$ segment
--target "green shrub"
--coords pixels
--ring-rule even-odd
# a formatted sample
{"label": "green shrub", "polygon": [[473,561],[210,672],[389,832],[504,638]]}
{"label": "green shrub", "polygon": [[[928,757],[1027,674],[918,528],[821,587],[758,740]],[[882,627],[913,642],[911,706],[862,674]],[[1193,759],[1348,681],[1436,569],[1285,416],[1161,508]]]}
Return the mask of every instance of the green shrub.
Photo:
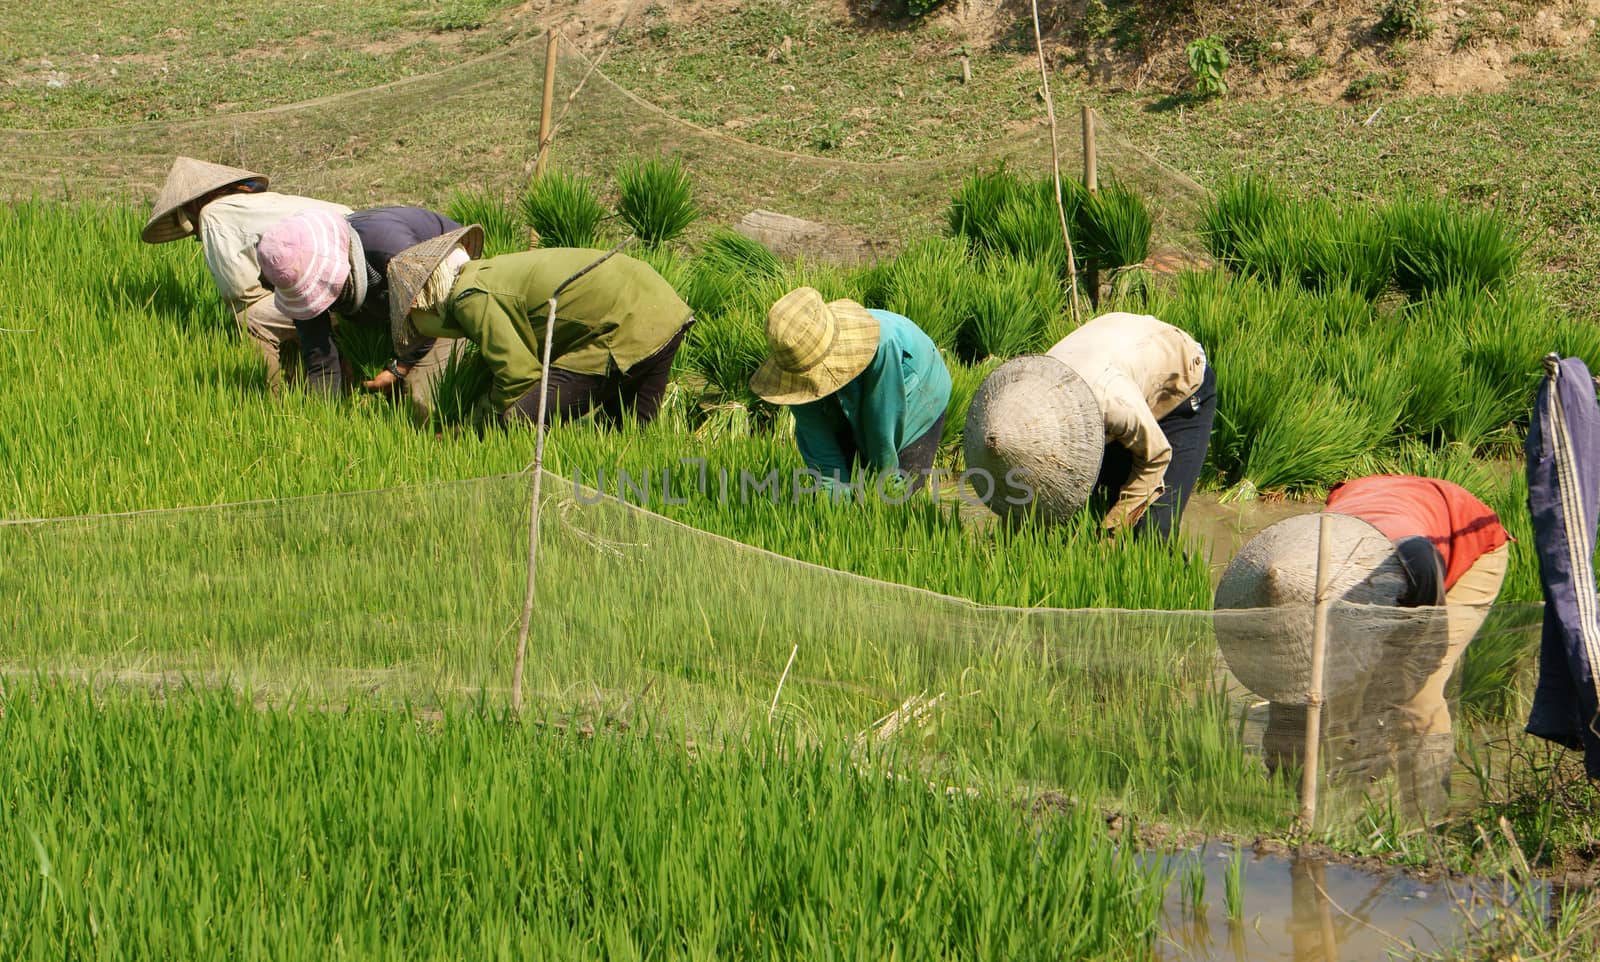
{"label": "green shrub", "polygon": [[1503,287],[1517,273],[1525,247],[1511,226],[1494,211],[1468,211],[1439,198],[1417,200],[1400,199],[1387,206],[1383,215],[1394,245],[1394,279],[1401,291],[1414,298],[1456,285],[1472,292]]}
{"label": "green shrub", "polygon": [[1391,40],[1406,38],[1425,39],[1433,34],[1435,26],[1430,16],[1432,4],[1429,0],[1388,0],[1375,29],[1379,36]]}
{"label": "green shrub", "polygon": [[1080,260],[1096,259],[1101,270],[1114,270],[1122,266],[1142,263],[1149,255],[1152,221],[1150,214],[1141,196],[1118,181],[1109,180],[1093,193],[1085,192],[1075,220],[1076,232],[1073,239],[1080,246],[1076,253]]}
{"label": "green shrub", "polygon": [[501,254],[528,249],[528,235],[525,227],[521,224],[513,207],[497,194],[488,190],[453,191],[445,211],[448,216],[464,225],[476,223],[485,228],[484,256],[495,256]]}
{"label": "green shrub", "polygon": [[1196,90],[1202,97],[1223,96],[1228,92],[1225,74],[1229,64],[1229,53],[1220,37],[1208,36],[1193,40],[1185,48],[1186,58]]}
{"label": "green shrub", "polygon": [[889,271],[885,304],[887,309],[911,319],[942,349],[955,352],[962,331],[970,316],[970,292],[977,281],[974,269],[968,258],[968,246],[962,238],[926,237],[913,242],[893,263]]}
{"label": "green shrub", "polygon": [[617,173],[619,192],[617,213],[646,247],[657,247],[676,238],[699,217],[700,212],[694,200],[691,181],[677,158],[667,161],[656,157],[645,160],[636,159],[623,165]]}
{"label": "green shrub", "polygon": [[552,170],[537,177],[522,198],[522,210],[524,223],[539,234],[539,246],[546,248],[563,247],[587,248],[598,247],[600,240],[600,226],[606,217],[606,211],[598,199],[592,183],[585,177]]}

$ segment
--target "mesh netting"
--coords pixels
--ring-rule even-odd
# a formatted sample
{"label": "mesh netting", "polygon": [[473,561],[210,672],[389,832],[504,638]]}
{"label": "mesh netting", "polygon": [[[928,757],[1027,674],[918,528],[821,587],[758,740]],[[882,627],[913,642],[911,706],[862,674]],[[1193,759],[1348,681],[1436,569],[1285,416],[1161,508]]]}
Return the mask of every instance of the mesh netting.
{"label": "mesh netting", "polygon": [[[535,712],[576,716],[595,728],[665,723],[713,743],[773,720],[810,738],[885,743],[909,750],[936,784],[1002,783],[1187,823],[1257,830],[1285,826],[1296,809],[1293,771],[1304,721],[1293,698],[1271,706],[1236,683],[1219,654],[1217,634],[1271,636],[1259,626],[1282,623],[1277,611],[1169,612],[992,608],[797,562],[705,533],[546,475],[538,582],[525,680]],[[303,698],[336,704],[356,690],[423,704],[467,696],[505,702],[526,570],[527,478],[504,475],[475,481],[222,507],[0,526],[0,622],[7,636],[6,671],[105,682],[234,684],[262,699]],[[1362,806],[1400,799],[1406,808],[1435,805],[1453,755],[1449,741],[1397,737],[1381,683],[1394,662],[1416,657],[1395,610],[1335,605],[1330,626],[1330,666],[1358,662],[1359,681],[1330,692],[1324,742],[1330,794],[1323,817],[1345,825]],[[1536,645],[1539,606],[1495,608],[1480,643]],[[1270,641],[1231,659],[1277,657]],[[1421,630],[1439,614],[1416,614]]]}
{"label": "mesh netting", "polygon": [[[457,187],[512,191],[525,182],[535,151],[546,42],[538,37],[426,76],[277,108],[183,121],[44,131],[0,130],[0,194],[134,197],[142,203],[152,197],[178,152],[264,172],[282,189],[359,205],[382,202],[441,203]],[[609,178],[619,160],[632,155],[680,156],[696,180],[699,198],[714,219],[732,220],[753,209],[771,209],[851,230],[870,249],[896,250],[908,232],[934,227],[963,172],[1002,163],[1041,174],[1050,168],[1049,131],[1042,121],[987,144],[953,147],[934,161],[895,163],[853,162],[764,148],[677,119],[617,84],[570,43],[562,42],[554,101],[562,117],[553,152],[554,164]],[[1152,210],[1158,239],[1183,245],[1204,191],[1193,181],[1150,157],[1101,119],[1097,127],[1098,169],[1139,189]],[[1060,142],[1063,176],[1078,176],[1083,166],[1077,113],[1062,107]]]}

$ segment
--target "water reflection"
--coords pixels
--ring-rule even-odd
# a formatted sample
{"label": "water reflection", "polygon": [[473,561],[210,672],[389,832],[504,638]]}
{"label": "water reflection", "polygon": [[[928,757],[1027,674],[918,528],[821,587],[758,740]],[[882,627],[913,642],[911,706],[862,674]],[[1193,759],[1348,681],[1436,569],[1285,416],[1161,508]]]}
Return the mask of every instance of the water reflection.
{"label": "water reflection", "polygon": [[[1163,932],[1154,952],[1158,962],[1198,962],[1203,959],[1242,962],[1370,962],[1415,949],[1432,950],[1455,941],[1467,930],[1469,915],[1483,920],[1513,899],[1513,893],[1499,882],[1424,883],[1398,875],[1374,875],[1351,867],[1308,858],[1239,855],[1243,910],[1233,920],[1228,910],[1227,879],[1236,856],[1231,846],[1212,844],[1201,849],[1167,856],[1162,860],[1173,872],[1166,899]],[[1547,892],[1541,888],[1536,895],[1538,911],[1547,905]]]}

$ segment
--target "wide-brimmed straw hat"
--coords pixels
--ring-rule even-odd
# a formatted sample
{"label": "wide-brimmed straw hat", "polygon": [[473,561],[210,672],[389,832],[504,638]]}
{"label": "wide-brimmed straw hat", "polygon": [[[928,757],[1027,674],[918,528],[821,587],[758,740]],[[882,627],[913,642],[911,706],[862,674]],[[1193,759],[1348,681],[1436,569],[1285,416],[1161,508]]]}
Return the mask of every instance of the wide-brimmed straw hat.
{"label": "wide-brimmed straw hat", "polygon": [[274,289],[274,303],[279,311],[293,320],[308,320],[327,310],[337,299],[353,273],[357,281],[354,303],[358,305],[364,300],[366,273],[364,269],[352,272],[352,265],[364,259],[358,239],[345,218],[326,210],[308,210],[281,220],[263,232],[256,249],[261,276]]}
{"label": "wide-brimmed straw hat", "polygon": [[154,204],[153,212],[140,234],[144,243],[159,244],[181,239],[195,233],[197,227],[180,208],[214,191],[237,184],[248,184],[256,190],[264,190],[268,184],[268,177],[244,169],[220,165],[180,155],[175,160]]}
{"label": "wide-brimmed straw hat", "polygon": [[963,441],[966,470],[987,472],[985,483],[993,492],[986,502],[1001,517],[1032,511],[1043,520],[1064,521],[1086,505],[1098,475],[1106,441],[1104,417],[1092,390],[1071,367],[1047,355],[1024,355],[1001,364],[981,383],[967,411]]}
{"label": "wide-brimmed straw hat", "polygon": [[759,397],[778,405],[801,405],[833,394],[863,372],[875,358],[880,336],[878,321],[862,305],[847,299],[825,302],[819,291],[803,286],[788,293],[773,304],[768,313],[766,328],[769,356],[750,379],[750,387]]}
{"label": "wide-brimmed straw hat", "polygon": [[[1330,598],[1323,687],[1327,696],[1342,696],[1374,683],[1374,672],[1386,674],[1381,684],[1390,702],[1412,696],[1445,655],[1440,608],[1399,608],[1410,584],[1391,540],[1363,519],[1330,512],[1327,580]],[[1285,704],[1305,704],[1310,684],[1321,514],[1305,514],[1282,520],[1262,530],[1241,549],[1224,572],[1215,593],[1215,633],[1226,664],[1241,684],[1262,698]]]}
{"label": "wide-brimmed straw hat", "polygon": [[471,224],[419,243],[396,254],[390,261],[387,269],[392,340],[396,353],[403,355],[423,339],[410,320],[411,305],[439,265],[459,244],[473,259],[481,256],[484,240],[484,230],[480,225]]}

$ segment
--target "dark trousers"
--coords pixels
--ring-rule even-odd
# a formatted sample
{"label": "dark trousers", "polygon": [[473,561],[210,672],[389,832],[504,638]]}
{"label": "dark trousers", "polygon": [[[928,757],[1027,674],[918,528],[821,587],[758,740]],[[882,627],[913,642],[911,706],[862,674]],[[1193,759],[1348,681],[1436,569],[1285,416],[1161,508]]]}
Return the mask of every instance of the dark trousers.
{"label": "dark trousers", "polygon": [[[1165,489],[1162,495],[1148,507],[1133,529],[1135,535],[1157,534],[1164,538],[1170,537],[1202,472],[1217,405],[1214,370],[1208,365],[1200,385],[1192,395],[1159,420],[1158,424],[1172,449],[1172,458],[1165,475]],[[1096,483],[1096,494],[1107,496],[1112,503],[1132,473],[1132,456],[1121,444],[1112,443],[1106,447],[1099,476]]]}
{"label": "dark trousers", "polygon": [[[932,426],[898,452],[899,470],[908,476],[906,493],[915,493],[925,485],[931,472],[942,437],[946,414],[941,413]],[[842,452],[849,460],[853,468],[860,468],[859,453],[853,436],[847,428],[835,436]]]}
{"label": "dark trousers", "polygon": [[[548,404],[552,423],[578,418],[597,409],[600,422],[609,427],[619,427],[630,415],[641,426],[657,417],[675,356],[692,321],[691,319],[662,347],[627,370],[600,375],[581,374],[553,368],[548,372]],[[540,389],[536,388],[516,401],[502,416],[507,420],[523,419],[537,424]]]}

